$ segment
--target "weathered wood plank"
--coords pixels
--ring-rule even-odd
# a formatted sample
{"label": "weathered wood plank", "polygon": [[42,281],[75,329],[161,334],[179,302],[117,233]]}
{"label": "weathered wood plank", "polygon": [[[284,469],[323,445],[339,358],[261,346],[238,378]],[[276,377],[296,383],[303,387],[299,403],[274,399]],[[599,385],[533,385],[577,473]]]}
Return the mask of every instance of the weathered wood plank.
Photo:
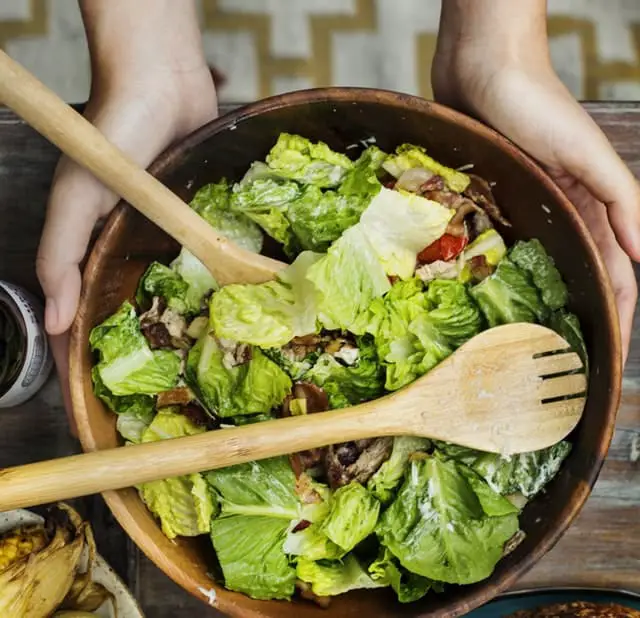
{"label": "weathered wood plank", "polygon": [[[609,457],[587,506],[554,550],[520,582],[519,587],[535,585],[608,585],[640,590],[640,417],[640,325],[637,321],[625,374],[623,395],[618,424]],[[34,267],[36,248],[43,223],[47,195],[58,152],[7,109],[0,108],[0,278],[10,280],[39,293]],[[114,521],[100,497],[76,501],[79,509],[92,520],[101,552],[133,590],[148,615],[157,618],[202,615],[215,615],[173,583],[138,551]],[[53,377],[32,401],[16,409],[0,411],[0,467],[79,452],[79,444],[69,435],[57,380]],[[586,104],[586,107],[636,174],[640,175],[640,104]],[[636,276],[640,282],[640,271],[637,267]]]}

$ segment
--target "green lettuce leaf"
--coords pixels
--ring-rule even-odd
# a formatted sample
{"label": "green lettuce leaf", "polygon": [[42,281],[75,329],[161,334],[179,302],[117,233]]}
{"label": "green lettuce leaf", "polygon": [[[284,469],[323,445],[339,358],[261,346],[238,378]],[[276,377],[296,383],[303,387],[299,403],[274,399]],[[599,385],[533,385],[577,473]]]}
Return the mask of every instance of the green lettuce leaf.
{"label": "green lettuce leaf", "polygon": [[497,454],[481,452],[461,446],[442,443],[437,444],[438,450],[450,457],[467,465],[486,481],[489,487],[495,492],[502,495],[520,493],[527,498],[531,498],[540,492],[557,474],[563,462],[571,451],[571,444],[565,440],[550,447],[537,451],[519,454],[507,457]]}
{"label": "green lettuce leaf", "polygon": [[118,311],[92,330],[89,339],[92,350],[99,352],[100,359],[96,367],[96,371],[105,387],[114,395],[120,396],[131,395],[153,395],[172,388],[177,384],[180,368],[180,357],[172,351],[159,350],[151,351],[142,333],[134,308],[129,302],[125,302]]}
{"label": "green lettuce leaf", "polygon": [[352,482],[347,485],[341,487],[334,492],[331,498],[329,514],[322,524],[322,532],[334,543],[347,553],[372,533],[377,523],[380,510],[380,502],[358,482]]}
{"label": "green lettuce leaf", "polygon": [[320,356],[318,352],[312,352],[300,360],[293,359],[286,355],[281,348],[266,348],[262,350],[265,355],[285,371],[293,381],[300,381],[306,373],[313,367]]}
{"label": "green lettuce leaf", "polygon": [[374,196],[380,191],[381,185],[378,175],[382,170],[382,166],[388,155],[377,147],[372,145],[365,149],[360,156],[355,162],[352,168],[348,170],[338,190],[338,192],[344,195]]}
{"label": "green lettuce leaf", "polygon": [[147,305],[154,296],[162,297],[170,309],[181,314],[187,314],[195,309],[189,305],[187,299],[188,285],[179,274],[170,268],[158,262],[152,262],[139,282],[136,294],[136,302],[140,308]]}
{"label": "green lettuce leaf", "polygon": [[283,546],[284,551],[287,555],[300,556],[312,561],[321,560],[333,560],[340,559],[346,552],[328,538],[328,536],[322,531],[322,527],[320,523],[315,523],[302,530],[289,532]]}
{"label": "green lettuce leaf", "polygon": [[[211,519],[215,513],[216,505],[209,492],[205,481],[199,473],[145,483],[138,488],[142,499],[153,514],[159,518],[163,532],[170,539],[180,536],[195,536],[209,532]],[[159,410],[153,421],[143,433],[141,442],[145,443],[203,433],[205,429],[194,424],[187,418],[168,409]]]}
{"label": "green lettuce leaf", "polygon": [[279,281],[271,281],[261,284],[236,284],[226,286],[212,296],[210,304],[210,317],[212,329],[220,337],[267,348],[285,346],[294,336],[310,334],[317,330],[317,296],[313,283],[306,278],[307,273],[322,259],[320,255],[310,252],[303,252],[280,276]]}
{"label": "green lettuce leaf", "polygon": [[581,329],[579,321],[576,315],[568,312],[563,309],[553,311],[546,325],[554,330],[566,340],[574,351],[580,356],[584,365],[585,372],[588,376],[589,370],[588,354]]}
{"label": "green lettuce leaf", "polygon": [[390,585],[396,593],[399,601],[402,603],[407,603],[416,601],[423,597],[433,588],[439,591],[439,585],[426,578],[406,570],[401,566],[396,558],[385,548],[381,548],[380,554],[376,560],[369,565],[369,573],[373,580],[383,585]]}
{"label": "green lettuce leaf", "polygon": [[362,195],[342,194],[332,190],[322,192],[318,187],[309,185],[305,188],[299,198],[291,203],[287,212],[287,216],[299,244],[303,249],[316,251],[325,252],[333,241],[337,240],[345,230],[356,224],[369,203],[371,197],[367,194]]}
{"label": "green lettuce leaf", "polygon": [[301,518],[301,505],[295,493],[295,477],[286,456],[258,461],[207,472],[206,479],[219,498],[221,508],[220,515],[211,522],[211,539],[223,572],[226,587],[259,599],[289,599],[293,593],[295,586],[295,570],[290,565],[283,548],[287,533],[293,522]]}
{"label": "green lettuce leaf", "polygon": [[401,192],[382,187],[362,215],[359,226],[373,248],[388,275],[394,275],[404,279],[412,277],[415,270],[417,255],[420,251],[434,242],[444,234],[448,223],[454,214],[453,210],[413,193]]}
{"label": "green lettuce leaf", "polygon": [[388,504],[392,499],[398,486],[403,478],[411,455],[416,452],[426,452],[430,447],[431,443],[428,439],[410,436],[398,436],[394,438],[392,451],[389,459],[385,461],[369,480],[366,488],[383,504]]}
{"label": "green lettuce leaf", "polygon": [[530,276],[542,299],[546,306],[553,310],[560,309],[568,303],[568,292],[565,284],[553,260],[547,253],[539,240],[533,239],[528,241],[518,241],[509,252],[509,258],[513,263]]}
{"label": "green lettuce leaf", "polygon": [[350,366],[344,365],[329,354],[325,353],[320,356],[312,367],[303,375],[302,380],[311,382],[321,387],[327,393],[331,409],[343,408],[374,399],[382,395],[384,390],[385,373],[378,360],[375,346],[372,341],[361,338],[359,342],[359,356],[355,363]]}
{"label": "green lettuce leaf", "polygon": [[499,263],[495,272],[470,290],[471,295],[478,304],[491,327],[514,322],[543,322],[548,314],[548,310],[543,302],[537,289],[532,283],[527,273],[518,268],[507,256]]}
{"label": "green lettuce leaf", "polygon": [[[505,543],[519,530],[517,514],[508,511],[513,508],[508,501],[497,494],[490,501],[487,494],[489,488],[479,496],[475,485],[471,484],[458,463],[433,457],[423,460],[411,462],[403,484],[395,500],[382,516],[376,531],[381,542],[399,561],[402,566],[412,572],[432,580],[458,584],[470,584],[488,578],[502,554]],[[484,510],[485,503],[491,506],[490,512],[505,511],[506,515],[492,516]]]}
{"label": "green lettuce leaf", "polygon": [[290,223],[286,215],[290,203],[297,199],[301,193],[301,188],[294,182],[256,174],[252,177],[247,177],[233,187],[230,203],[230,207],[234,212],[243,214],[256,223],[270,236],[283,245],[287,254],[291,256],[298,252],[299,247],[292,231]]}
{"label": "green lettuce leaf", "polygon": [[496,266],[506,255],[507,249],[503,239],[495,229],[490,229],[481,233],[474,241],[469,244],[463,252],[461,261],[463,265],[459,273],[458,278],[462,283],[467,283],[472,279],[471,269],[468,263],[473,258],[481,255],[485,257],[487,263],[491,266]]}
{"label": "green lettuce leaf", "polygon": [[416,167],[421,167],[442,177],[449,188],[453,191],[461,193],[467,188],[470,183],[469,177],[463,173],[442,165],[426,154],[426,150],[422,147],[409,144],[403,144],[396,149],[395,155],[389,156],[383,164],[384,169],[396,178],[399,178],[402,173],[408,169]]}
{"label": "green lettuce leaf", "polygon": [[247,362],[231,367],[225,366],[224,353],[217,339],[210,333],[205,333],[189,352],[187,359],[185,374],[186,382],[197,394],[208,410],[223,418],[260,414],[269,414],[272,409],[280,405],[286,396],[291,391],[292,383],[289,377],[257,348],[251,350],[251,359]]}
{"label": "green lettuce leaf", "polygon": [[357,317],[365,311],[373,299],[383,295],[390,289],[390,284],[373,248],[357,224],[346,231],[329,249],[327,254],[313,265],[308,271],[307,278],[314,283],[319,295],[319,318],[324,327],[330,330],[350,330],[356,334],[364,334],[355,330]]}
{"label": "green lettuce leaf", "polygon": [[277,142],[266,157],[266,162],[271,170],[280,177],[297,181],[304,184],[313,185],[322,188],[335,187],[340,183],[347,171],[353,167],[353,163],[346,155],[334,152],[323,142],[314,143],[302,136],[281,133]]}
{"label": "green lettuce leaf", "polygon": [[170,266],[187,284],[186,303],[193,313],[199,313],[201,308],[204,297],[213,290],[219,289],[217,282],[205,266],[192,254],[187,249],[183,248],[180,253]]}
{"label": "green lettuce leaf", "polygon": [[263,236],[258,226],[249,218],[242,213],[231,210],[231,190],[226,180],[224,179],[217,183],[209,184],[199,189],[190,203],[190,207],[208,222],[217,232],[244,249],[257,253],[261,252],[263,241]]}
{"label": "green lettuce leaf", "polygon": [[356,558],[351,554],[347,554],[342,561],[326,561],[316,562],[302,557],[298,559],[296,570],[297,578],[311,585],[312,592],[318,596],[336,596],[355,589],[370,589],[388,586],[387,582],[381,583],[372,579]]}

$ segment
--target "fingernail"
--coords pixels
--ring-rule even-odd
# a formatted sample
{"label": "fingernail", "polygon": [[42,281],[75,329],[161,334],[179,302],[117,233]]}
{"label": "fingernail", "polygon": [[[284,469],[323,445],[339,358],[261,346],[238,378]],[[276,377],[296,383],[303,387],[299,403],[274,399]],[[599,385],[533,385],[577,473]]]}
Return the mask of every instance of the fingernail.
{"label": "fingernail", "polygon": [[55,334],[58,322],[58,312],[57,307],[55,301],[51,298],[47,298],[45,306],[45,327],[48,333]]}

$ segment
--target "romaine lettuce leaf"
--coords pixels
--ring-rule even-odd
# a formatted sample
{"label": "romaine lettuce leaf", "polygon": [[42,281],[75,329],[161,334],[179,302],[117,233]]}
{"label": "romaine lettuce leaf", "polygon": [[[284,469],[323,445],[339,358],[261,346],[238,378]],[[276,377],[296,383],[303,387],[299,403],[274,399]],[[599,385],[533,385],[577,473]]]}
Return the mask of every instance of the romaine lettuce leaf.
{"label": "romaine lettuce leaf", "polygon": [[447,167],[439,163],[427,155],[424,147],[408,144],[403,144],[396,149],[395,155],[390,155],[383,164],[384,169],[397,179],[405,170],[417,167],[421,167],[442,177],[451,190],[461,193],[467,188],[470,183],[469,177],[463,173]]}
{"label": "romaine lettuce leaf", "polygon": [[140,280],[136,293],[136,302],[140,308],[149,303],[152,297],[157,296],[162,297],[169,308],[180,314],[186,314],[193,311],[187,300],[188,285],[179,274],[170,268],[158,262],[152,262]]}
{"label": "romaine lettuce leaf", "polygon": [[326,534],[322,531],[322,527],[320,523],[315,523],[302,530],[289,532],[283,546],[284,551],[287,555],[300,556],[312,561],[321,560],[333,560],[340,559],[346,552],[328,538]]}
{"label": "romaine lettuce leaf", "polygon": [[199,313],[204,298],[210,291],[219,289],[217,282],[205,266],[192,254],[187,249],[183,248],[178,256],[170,265],[171,269],[175,271],[186,282],[188,287],[186,297],[186,301],[193,313]]}
{"label": "romaine lettuce leaf", "polygon": [[365,149],[349,171],[345,175],[338,192],[344,195],[374,196],[380,191],[381,185],[378,175],[382,168],[382,165],[388,155],[376,146],[372,145]]}
{"label": "romaine lettuce leaf", "polygon": [[369,573],[373,580],[383,585],[390,585],[396,593],[399,601],[402,603],[407,603],[416,601],[423,597],[433,588],[440,592],[441,586],[424,577],[411,572],[403,568],[387,548],[381,548],[380,554],[376,560],[369,565]]}
{"label": "romaine lettuce leaf", "polygon": [[[145,483],[138,488],[142,499],[153,514],[160,519],[163,532],[170,539],[180,536],[195,536],[209,532],[211,519],[215,512],[216,506],[200,473],[185,476],[177,477]],[[169,409],[161,409],[147,429],[143,432],[141,441],[145,443],[203,433],[205,429],[194,424],[185,416],[173,412]]]}
{"label": "romaine lettuce leaf", "polygon": [[372,300],[385,294],[390,289],[390,284],[373,248],[358,225],[349,229],[329,248],[328,253],[309,269],[307,278],[314,283],[319,295],[319,318],[324,327],[330,330],[350,330],[356,334],[363,334],[354,330],[358,316],[366,310]]}
{"label": "romaine lettuce leaf", "polygon": [[480,234],[477,238],[466,247],[458,263],[461,267],[458,278],[462,283],[467,283],[472,279],[471,269],[468,263],[472,258],[483,255],[490,266],[496,266],[503,258],[507,254],[507,249],[503,239],[495,229],[488,229]]}
{"label": "romaine lettuce leaf", "polygon": [[552,312],[552,313],[546,325],[554,330],[566,340],[574,351],[580,356],[584,365],[585,372],[588,376],[589,371],[588,354],[577,316],[562,309]]}
{"label": "romaine lettuce leaf", "polygon": [[533,239],[528,241],[518,241],[509,252],[509,258],[519,268],[530,276],[542,299],[546,306],[553,310],[559,309],[565,306],[568,300],[568,292],[565,284],[553,260],[547,253],[539,240]]}
{"label": "romaine lettuce leaf", "polygon": [[226,286],[212,296],[210,304],[210,314],[211,326],[218,337],[268,348],[284,346],[295,336],[310,334],[317,330],[317,295],[314,284],[305,277],[315,264],[321,260],[321,255],[310,252],[303,252],[280,276],[279,281],[271,281],[261,284],[235,284]]}
{"label": "romaine lettuce leaf", "polygon": [[333,493],[329,506],[330,510],[328,516],[322,523],[321,529],[328,538],[346,552],[350,550],[372,533],[377,523],[380,510],[380,503],[369,491],[360,484],[354,481],[338,489]]}
{"label": "romaine lettuce leaf", "polygon": [[180,368],[180,357],[172,351],[159,350],[151,351],[141,331],[134,307],[126,300],[118,311],[92,330],[89,339],[92,350],[99,352],[100,360],[96,367],[96,371],[105,387],[114,395],[120,396],[131,395],[153,395],[172,388],[177,384]]}
{"label": "romaine lettuce leaf", "polygon": [[454,214],[453,210],[413,193],[400,192],[383,187],[371,201],[362,215],[359,225],[384,267],[386,274],[408,279],[413,275],[416,265],[417,254],[444,234],[448,223]]}
{"label": "romaine lettuce leaf", "polygon": [[346,155],[334,152],[323,142],[312,143],[309,139],[296,135],[281,133],[276,143],[267,156],[266,161],[270,169],[280,177],[298,181],[303,184],[314,185],[321,188],[335,187],[340,183],[346,172],[353,167],[353,163]]}
{"label": "romaine lettuce leaf", "polygon": [[206,185],[199,189],[190,203],[190,207],[209,223],[216,231],[239,246],[249,251],[260,253],[263,241],[263,236],[258,226],[242,213],[231,210],[230,203],[231,190],[226,180],[224,179],[219,182]]}
{"label": "romaine lettuce leaf", "polygon": [[211,333],[206,333],[188,353],[185,375],[188,385],[198,394],[200,399],[210,411],[223,418],[235,417],[242,415],[269,414],[273,408],[279,406],[290,391],[292,386],[290,378],[257,348],[251,350],[251,359],[247,362],[231,367],[225,365],[224,354],[215,336]]}
{"label": "romaine lettuce leaf", "polygon": [[339,238],[346,229],[358,223],[362,214],[368,206],[370,199],[370,195],[346,195],[330,190],[322,192],[317,186],[306,186],[301,196],[290,204],[287,213],[287,217],[299,244],[303,249],[323,252],[327,250],[331,243]]}
{"label": "romaine lettuce leaf", "polygon": [[388,460],[384,462],[369,480],[366,488],[383,504],[388,504],[393,498],[395,490],[403,479],[410,457],[413,453],[427,451],[430,447],[431,442],[427,439],[413,436],[396,436],[394,440],[391,454]]}
{"label": "romaine lettuce leaf", "polygon": [[[490,487],[481,493],[482,499],[460,468],[461,464],[435,457],[425,459],[411,462],[403,484],[395,500],[382,516],[376,531],[381,543],[398,559],[402,566],[414,573],[433,580],[457,584],[471,584],[482,580],[490,575],[503,552],[504,544],[518,531],[518,517],[511,510],[516,510],[506,499],[497,494],[489,501]],[[484,504],[491,506],[491,512],[507,512],[500,516],[492,516],[483,509]]]}
{"label": "romaine lettuce leaf", "polygon": [[207,472],[206,479],[219,498],[221,508],[220,515],[211,522],[211,539],[223,572],[226,587],[260,599],[289,599],[293,593],[295,585],[295,570],[290,565],[283,548],[287,533],[293,521],[300,520],[301,506],[295,492],[295,477],[287,457],[278,457]]}
{"label": "romaine lettuce leaf", "polygon": [[342,364],[329,354],[325,353],[320,356],[310,370],[305,373],[302,380],[311,382],[321,387],[327,393],[331,409],[346,407],[374,399],[382,395],[384,390],[385,372],[378,360],[375,347],[372,341],[361,338],[358,343],[359,353],[358,358],[354,364],[350,366]]}
{"label": "romaine lettuce leaf", "polygon": [[299,579],[311,585],[312,592],[318,596],[336,596],[355,589],[368,589],[386,587],[388,582],[381,583],[373,580],[355,557],[351,554],[347,554],[342,561],[326,561],[316,562],[302,557],[298,559],[296,573]]}
{"label": "romaine lettuce leaf", "polygon": [[511,261],[508,256],[500,261],[495,272],[470,290],[471,295],[478,304],[488,322],[491,327],[514,322],[543,322],[549,313],[547,308],[543,302],[537,289],[530,280],[529,276]]}
{"label": "romaine lettuce leaf", "polygon": [[270,236],[283,245],[288,255],[294,255],[298,251],[299,247],[291,229],[291,225],[286,215],[290,203],[299,197],[302,189],[294,182],[271,177],[260,176],[254,179],[246,179],[234,186],[230,202],[230,207],[234,212],[243,214],[256,223]]}
{"label": "romaine lettuce leaf", "polygon": [[571,444],[566,441],[562,441],[552,446],[538,451],[518,454],[507,457],[496,454],[482,452],[452,444],[438,443],[437,448],[447,456],[468,466],[484,479],[492,490],[502,495],[520,493],[527,498],[531,498],[541,491],[548,482],[556,476],[563,462],[571,451]]}

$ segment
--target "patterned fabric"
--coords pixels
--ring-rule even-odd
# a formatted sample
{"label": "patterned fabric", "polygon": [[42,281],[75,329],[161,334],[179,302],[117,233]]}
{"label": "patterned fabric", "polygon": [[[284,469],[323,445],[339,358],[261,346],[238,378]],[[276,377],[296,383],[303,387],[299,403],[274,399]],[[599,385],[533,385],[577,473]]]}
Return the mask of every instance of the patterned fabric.
{"label": "patterned fabric", "polygon": [[[204,45],[209,62],[227,79],[220,91],[221,100],[246,101],[289,90],[324,85],[354,85],[386,88],[431,96],[429,70],[435,46],[440,0],[199,0]],[[549,27],[552,57],[559,75],[576,97],[583,99],[640,100],[640,0],[549,0]],[[89,88],[89,60],[76,0],[0,0],[0,46],[26,66],[69,101],[85,101]]]}

